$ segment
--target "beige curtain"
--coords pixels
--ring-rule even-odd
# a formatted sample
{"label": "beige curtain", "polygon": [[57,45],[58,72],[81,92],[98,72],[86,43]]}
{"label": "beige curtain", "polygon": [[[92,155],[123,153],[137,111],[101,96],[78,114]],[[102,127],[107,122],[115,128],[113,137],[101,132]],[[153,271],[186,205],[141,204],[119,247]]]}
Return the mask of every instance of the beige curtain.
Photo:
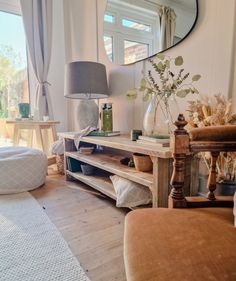
{"label": "beige curtain", "polygon": [[160,27],[160,38],[159,51],[165,50],[166,49],[172,46],[174,42],[174,38],[176,25],[176,15],[175,11],[171,8],[169,7],[163,6],[159,9]]}
{"label": "beige curtain", "polygon": [[23,19],[24,25],[27,41],[27,46],[30,54],[30,58],[37,81],[37,84],[35,100],[35,108],[37,108],[40,119],[42,119],[42,116],[47,115],[53,120],[53,115],[50,96],[49,89],[49,84],[47,80],[48,72],[50,61],[51,56],[52,34],[52,0],[20,0]]}

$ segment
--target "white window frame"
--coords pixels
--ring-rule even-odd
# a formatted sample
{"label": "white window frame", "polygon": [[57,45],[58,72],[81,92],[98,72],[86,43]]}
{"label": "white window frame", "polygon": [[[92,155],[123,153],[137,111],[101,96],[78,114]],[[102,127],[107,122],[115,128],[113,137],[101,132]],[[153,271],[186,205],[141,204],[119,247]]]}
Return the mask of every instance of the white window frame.
{"label": "white window frame", "polygon": [[[127,12],[127,6],[128,4],[114,1],[114,2],[107,4],[106,14],[114,16],[115,22],[113,23],[109,23],[104,21],[104,36],[109,36],[113,38],[113,62],[115,63],[124,64],[124,40],[133,41],[144,44],[148,45],[149,54],[152,54],[158,45],[158,36],[155,35],[155,30],[159,30],[159,23],[158,19],[157,14],[147,10],[144,14],[143,8],[132,9],[132,11]],[[122,25],[122,19],[126,19],[150,26],[151,28],[151,32],[126,27]]]}

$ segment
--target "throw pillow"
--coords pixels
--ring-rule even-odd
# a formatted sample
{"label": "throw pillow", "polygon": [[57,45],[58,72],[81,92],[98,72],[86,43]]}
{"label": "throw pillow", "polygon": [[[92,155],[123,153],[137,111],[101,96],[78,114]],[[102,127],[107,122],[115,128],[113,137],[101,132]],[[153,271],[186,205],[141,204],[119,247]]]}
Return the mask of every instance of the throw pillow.
{"label": "throw pillow", "polygon": [[152,199],[151,200],[152,196],[151,192],[148,187],[142,185],[131,181],[127,179],[120,177],[116,175],[112,175],[114,176],[110,176],[110,178],[112,182],[117,196],[116,205],[118,207],[127,207],[129,208],[137,206],[151,203]]}

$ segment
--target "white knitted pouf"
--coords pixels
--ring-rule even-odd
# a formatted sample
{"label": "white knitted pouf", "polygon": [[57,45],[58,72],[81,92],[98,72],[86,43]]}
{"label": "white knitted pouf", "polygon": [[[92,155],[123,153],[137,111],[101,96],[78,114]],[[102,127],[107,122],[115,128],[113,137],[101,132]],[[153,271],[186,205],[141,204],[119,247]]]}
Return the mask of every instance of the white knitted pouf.
{"label": "white knitted pouf", "polygon": [[17,193],[32,190],[44,184],[46,178],[47,170],[47,157],[42,151],[35,149],[23,147],[4,147],[0,149],[0,194],[4,194]]}

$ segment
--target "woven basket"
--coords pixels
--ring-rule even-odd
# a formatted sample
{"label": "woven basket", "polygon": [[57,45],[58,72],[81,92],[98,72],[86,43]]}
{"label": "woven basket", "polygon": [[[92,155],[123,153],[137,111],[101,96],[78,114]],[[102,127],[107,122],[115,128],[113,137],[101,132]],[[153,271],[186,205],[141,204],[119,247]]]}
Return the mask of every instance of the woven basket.
{"label": "woven basket", "polygon": [[56,155],[56,159],[57,169],[59,174],[63,175],[65,174],[64,167],[64,154],[60,155]]}
{"label": "woven basket", "polygon": [[153,166],[150,156],[137,153],[134,153],[133,156],[133,158],[136,170],[144,172],[148,172],[152,171]]}

